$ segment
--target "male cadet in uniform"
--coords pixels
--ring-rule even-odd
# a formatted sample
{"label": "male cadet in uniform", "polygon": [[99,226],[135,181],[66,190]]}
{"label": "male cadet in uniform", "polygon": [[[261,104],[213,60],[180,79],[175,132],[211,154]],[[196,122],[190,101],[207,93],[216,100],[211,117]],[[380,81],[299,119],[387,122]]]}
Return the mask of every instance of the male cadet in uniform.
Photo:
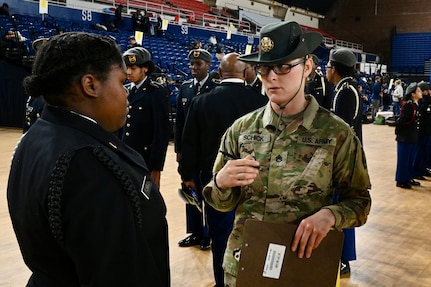
{"label": "male cadet in uniform", "polygon": [[313,95],[319,104],[326,109],[330,109],[333,93],[333,87],[327,80],[323,74],[319,66],[317,65],[319,60],[316,55],[312,54],[313,63],[313,67],[312,72],[308,78],[305,87],[305,93]]}
{"label": "male cadet in uniform", "polygon": [[[347,124],[353,128],[362,144],[362,97],[358,92],[355,84],[352,78],[354,74],[356,62],[356,57],[352,51],[345,48],[335,50],[331,50],[328,63],[326,67],[327,72],[326,76],[329,82],[335,85],[335,93],[331,107],[331,111],[343,119]],[[341,260],[341,275],[345,275],[350,273],[350,266],[349,261],[356,260],[355,233],[354,227],[347,229],[343,229],[344,235],[344,242]],[[338,193],[336,189],[334,200],[338,201]]]}
{"label": "male cadet in uniform", "polygon": [[[305,83],[313,68],[312,58],[308,56],[321,44],[322,34],[315,32],[303,32],[297,22],[280,22],[266,25],[261,29],[259,52],[239,57],[243,61],[256,63],[256,70],[261,74],[263,84],[270,102],[264,107],[248,114],[237,120],[226,132],[222,139],[219,149],[224,152],[217,155],[213,170],[213,180],[204,188],[203,193],[206,201],[217,210],[227,212],[236,209],[233,230],[229,238],[224,258],[225,284],[230,287],[235,286],[238,264],[238,260],[243,238],[242,232],[246,219],[251,218],[269,222],[294,223],[299,225],[289,250],[297,253],[298,258],[309,258],[330,230],[359,226],[365,223],[371,204],[369,190],[371,186],[361,143],[352,130],[346,123],[329,111],[320,107],[314,97],[305,94]],[[331,203],[335,187],[340,194],[338,203]],[[232,159],[224,154],[231,154]]]}
{"label": "male cadet in uniform", "polygon": [[[266,104],[268,99],[249,86],[245,86],[246,63],[238,60],[239,53],[229,53],[222,58],[218,69],[221,79],[220,85],[194,98],[190,106],[183,133],[182,148],[182,156],[179,167],[179,171],[186,186],[192,187],[201,195],[202,188],[212,179],[212,166],[219,150],[220,140],[227,128],[238,118]],[[234,211],[227,213],[217,211],[205,203],[205,209],[209,230],[209,235],[212,241],[213,265],[216,287],[224,287],[224,275],[222,263],[228,237],[232,229],[234,217]],[[198,182],[193,181],[198,178]]]}
{"label": "male cadet in uniform", "polygon": [[249,63],[246,63],[247,68],[246,69],[246,75],[245,77],[246,85],[251,87],[261,94],[265,94],[264,93],[262,85],[262,82],[257,73],[256,74],[255,66]]}
{"label": "male cadet in uniform", "polygon": [[149,77],[154,70],[155,66],[151,59],[150,53],[145,48],[139,47],[135,47],[128,50],[122,55],[127,68],[127,77],[131,84],[127,86],[129,93],[128,99],[129,103],[129,111],[125,125],[122,131],[122,140],[141,154],[151,172],[152,178],[159,188],[160,186],[160,178],[164,165],[170,133],[170,126],[168,114],[168,96],[163,86],[153,81]]}
{"label": "male cadet in uniform", "polygon": [[[188,58],[190,62],[190,68],[193,79],[185,82],[180,86],[180,90],[176,102],[176,117],[174,139],[175,137],[175,151],[177,155],[177,162],[180,162],[182,149],[181,146],[183,129],[191,100],[196,96],[209,90],[217,85],[217,81],[211,77],[208,72],[211,66],[212,57],[210,53],[204,49],[199,48],[189,51]],[[180,247],[188,247],[196,245],[200,245],[201,250],[208,250],[210,247],[210,241],[206,224],[204,226],[203,215],[195,206],[186,203],[187,233],[192,233],[178,243]]]}

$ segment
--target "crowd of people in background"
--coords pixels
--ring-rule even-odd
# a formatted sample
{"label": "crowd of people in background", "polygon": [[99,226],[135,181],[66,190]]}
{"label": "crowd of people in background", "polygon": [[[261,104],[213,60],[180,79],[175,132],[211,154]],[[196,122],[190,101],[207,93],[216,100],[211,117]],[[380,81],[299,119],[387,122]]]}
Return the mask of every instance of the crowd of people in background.
{"label": "crowd of people in background", "polygon": [[[349,261],[356,259],[353,228],[365,223],[371,204],[369,191],[371,187],[362,146],[362,124],[375,122],[379,112],[392,112],[396,133],[398,161],[395,179],[397,188],[411,188],[431,174],[431,100],[429,83],[409,83],[377,70],[372,74],[355,71],[356,57],[349,49],[333,49],[324,67],[319,65],[324,62],[311,52],[322,42],[322,36],[316,32],[303,33],[298,24],[282,22],[265,26],[261,31],[261,38],[272,37],[277,44],[246,56],[225,52],[216,35],[211,35],[206,44],[196,40],[191,44],[188,55],[191,79],[181,82],[176,91],[174,139],[179,173],[185,187],[197,191],[197,200],[204,205],[203,211],[192,204],[186,204],[187,236],[178,242],[179,247],[199,246],[202,251],[212,249],[215,286],[235,286],[238,261],[235,254],[241,247],[243,225],[246,219],[254,217],[299,224],[300,233],[292,247],[299,257],[309,257],[315,246],[298,242],[301,238],[308,237],[306,225],[314,226],[314,236],[323,239],[333,225],[346,233],[341,272],[350,273]],[[130,275],[130,284],[152,282],[158,286],[168,286],[170,279],[164,202],[159,191],[169,138],[168,91],[151,77],[157,68],[150,52],[130,36],[126,51],[120,54],[112,39],[83,33],[72,32],[52,37],[43,49],[62,47],[84,72],[83,61],[89,61],[98,72],[91,71],[79,84],[70,79],[75,75],[63,64],[60,70],[68,74],[68,81],[56,89],[42,86],[39,78],[28,77],[25,88],[35,97],[43,95],[50,106],[44,115],[40,101],[36,111],[28,101],[25,133],[30,134],[18,150],[16,162],[21,158],[31,163],[34,159],[28,159],[22,149],[40,137],[36,132],[46,130],[48,136],[57,133],[57,123],[84,138],[84,144],[90,152],[85,151],[70,133],[68,145],[75,152],[62,159],[62,139],[58,139],[57,153],[45,163],[50,165],[59,158],[71,163],[70,170],[79,175],[81,171],[72,162],[73,156],[89,160],[93,167],[107,166],[106,175],[113,173],[112,182],[102,183],[102,177],[93,178],[94,184],[111,184],[132,198],[121,203],[131,209],[124,216],[132,225],[135,220],[138,230],[125,235],[139,238],[134,243],[147,243],[160,249],[145,249],[126,242],[125,247],[129,252],[135,247],[145,256],[155,259],[145,263],[135,254],[136,265],[146,270],[146,277]],[[117,107],[113,107],[102,97],[97,99],[103,107],[115,112],[118,118],[111,122],[107,113],[101,113],[90,99],[104,94],[114,96],[102,87],[109,78],[111,85],[122,96]],[[146,11],[138,11],[132,15],[132,30],[151,34],[149,17]],[[18,207],[17,193],[26,192],[19,185],[18,173],[23,168],[15,162],[9,191],[11,203]],[[61,74],[52,74],[46,68],[53,60],[38,53],[34,75],[49,73],[48,80],[57,81]],[[151,193],[156,204],[155,209],[160,230],[145,221],[146,209]],[[96,43],[100,52],[111,56],[111,66],[100,64],[85,49]],[[339,136],[341,142],[307,145],[297,142],[286,145],[292,134],[306,141],[316,137],[324,142]],[[52,243],[61,243],[74,233],[63,233],[55,213],[52,220],[58,236]],[[122,5],[118,5],[110,25],[112,32],[123,24]],[[323,195],[301,195],[299,190],[307,190],[312,187],[319,189]],[[46,128],[41,122],[30,132],[35,120],[29,117],[33,114],[49,123]],[[93,108],[89,111],[82,105],[76,105],[72,98],[81,99]],[[218,71],[209,71],[214,57],[220,61]],[[133,273],[133,268],[119,265],[114,266],[126,274]],[[35,274],[31,280],[37,280],[41,261],[35,260]],[[305,169],[312,160],[318,165],[318,172]],[[287,35],[290,30],[301,31],[298,35],[291,33],[289,41],[276,35]],[[73,46],[87,57],[79,59],[72,51]],[[143,228],[151,229],[151,239],[141,234]],[[285,206],[300,202],[295,213]],[[128,175],[141,189],[131,189]],[[47,281],[58,282],[71,279],[50,277]],[[277,177],[269,173],[270,167],[281,171]],[[70,99],[64,96],[69,87],[74,88]],[[96,150],[93,143],[102,141],[104,145]],[[27,223],[19,226],[18,232],[25,232]],[[273,193],[268,206],[266,190]],[[157,31],[161,30],[161,17],[157,18]],[[295,169],[288,165],[289,160],[296,160]],[[295,199],[290,202],[287,198],[288,190]],[[102,247],[98,246],[93,253],[96,257]],[[16,220],[17,211],[12,209],[11,216]],[[106,237],[122,236],[107,232]],[[272,210],[270,217],[261,210]],[[87,130],[95,132],[96,136],[86,134]],[[153,255],[158,250],[164,258]],[[53,54],[62,57],[61,49]],[[78,49],[78,41],[83,41],[83,46]],[[75,182],[77,189],[86,188]],[[125,155],[117,157],[117,149]],[[44,230],[47,238],[52,230]],[[44,200],[42,191],[37,200]],[[92,242],[85,242],[92,251]],[[126,73],[120,66],[126,64]],[[241,117],[253,111],[252,116]],[[145,178],[137,176],[138,170]],[[83,260],[82,268],[88,268]],[[98,158],[92,162],[94,153]],[[56,267],[49,271],[55,274]]]}

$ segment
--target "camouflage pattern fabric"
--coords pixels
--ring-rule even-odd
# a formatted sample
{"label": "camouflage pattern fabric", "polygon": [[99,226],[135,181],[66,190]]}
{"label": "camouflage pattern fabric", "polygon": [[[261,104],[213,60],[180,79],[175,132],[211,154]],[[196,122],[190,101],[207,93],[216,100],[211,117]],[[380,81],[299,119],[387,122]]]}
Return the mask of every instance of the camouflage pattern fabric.
{"label": "camouflage pattern fabric", "polygon": [[[273,222],[298,223],[304,218],[324,208],[330,209],[336,217],[335,229],[340,229],[363,225],[366,221],[371,205],[369,190],[371,186],[364,153],[360,142],[350,127],[337,116],[320,107],[313,97],[305,96],[309,103],[305,111],[292,120],[288,124],[273,111],[269,103],[264,107],[246,115],[236,121],[226,132],[222,140],[220,149],[238,157],[243,158],[250,154],[260,163],[260,174],[251,185],[221,190],[217,189],[212,181],[205,187],[203,192],[207,202],[216,209],[222,211],[229,211],[237,206],[234,228],[230,236],[224,258],[224,269],[226,273],[236,276],[242,241],[242,232],[245,221],[250,218]],[[219,153],[213,168],[214,175],[230,159]],[[334,187],[340,194],[338,204],[331,205]]]}

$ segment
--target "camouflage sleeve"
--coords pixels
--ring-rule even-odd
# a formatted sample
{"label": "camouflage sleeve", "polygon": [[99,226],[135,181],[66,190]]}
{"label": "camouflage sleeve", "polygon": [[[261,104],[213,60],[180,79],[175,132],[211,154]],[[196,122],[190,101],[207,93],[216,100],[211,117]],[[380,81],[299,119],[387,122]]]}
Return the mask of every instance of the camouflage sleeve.
{"label": "camouflage sleeve", "polygon": [[333,178],[335,188],[339,195],[338,203],[330,206],[324,207],[331,210],[334,214],[336,218],[335,228],[338,229],[361,226],[366,222],[371,206],[371,199],[369,191],[371,185],[367,168],[365,156],[359,139],[351,132],[338,150],[335,157]]}
{"label": "camouflage sleeve", "polygon": [[[217,210],[219,211],[226,212],[233,210],[240,200],[241,198],[241,190],[239,187],[235,187],[222,190],[218,188],[214,182],[214,179],[218,171],[223,168],[223,167],[229,159],[227,159],[220,153],[218,153],[213,168],[213,179],[204,187],[203,192],[204,197],[207,203]],[[221,142],[220,149],[234,155],[238,155],[237,149],[234,147],[238,145],[234,135],[233,129],[231,126],[226,132],[223,136]]]}

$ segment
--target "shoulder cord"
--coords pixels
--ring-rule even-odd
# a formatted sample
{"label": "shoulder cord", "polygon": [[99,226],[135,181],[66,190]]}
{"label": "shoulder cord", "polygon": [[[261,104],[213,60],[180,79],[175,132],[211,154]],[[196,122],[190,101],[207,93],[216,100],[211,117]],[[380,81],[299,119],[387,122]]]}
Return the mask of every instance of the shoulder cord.
{"label": "shoulder cord", "polygon": [[[56,241],[62,244],[63,240],[63,236],[61,214],[61,199],[65,174],[68,172],[69,164],[74,154],[73,153],[61,155],[58,159],[51,174],[51,180],[48,189],[48,219],[51,232]],[[140,228],[142,228],[141,205],[138,192],[125,171],[116,163],[112,159],[101,147],[93,147],[93,153],[99,161],[103,163],[114,175],[119,181],[126,193],[132,205],[134,215]]]}
{"label": "shoulder cord", "polygon": [[[416,104],[415,104],[411,102],[408,102],[412,105],[413,109],[413,114],[411,119],[407,122],[405,122],[405,125],[409,125],[410,124],[414,121],[416,114]],[[402,113],[402,108],[400,111],[400,118]],[[408,104],[409,103],[407,103],[403,105],[403,107]]]}
{"label": "shoulder cord", "polygon": [[321,81],[322,89],[322,96],[325,97],[326,95],[326,89],[324,77],[319,75]]}
{"label": "shoulder cord", "polygon": [[353,120],[356,119],[357,116],[359,111],[359,97],[358,93],[354,87],[348,83],[346,82],[342,84],[342,85],[336,94],[333,100],[332,111],[335,111],[336,103],[339,94],[344,88],[348,88],[349,89],[355,94],[356,104],[355,113],[353,119]]}

